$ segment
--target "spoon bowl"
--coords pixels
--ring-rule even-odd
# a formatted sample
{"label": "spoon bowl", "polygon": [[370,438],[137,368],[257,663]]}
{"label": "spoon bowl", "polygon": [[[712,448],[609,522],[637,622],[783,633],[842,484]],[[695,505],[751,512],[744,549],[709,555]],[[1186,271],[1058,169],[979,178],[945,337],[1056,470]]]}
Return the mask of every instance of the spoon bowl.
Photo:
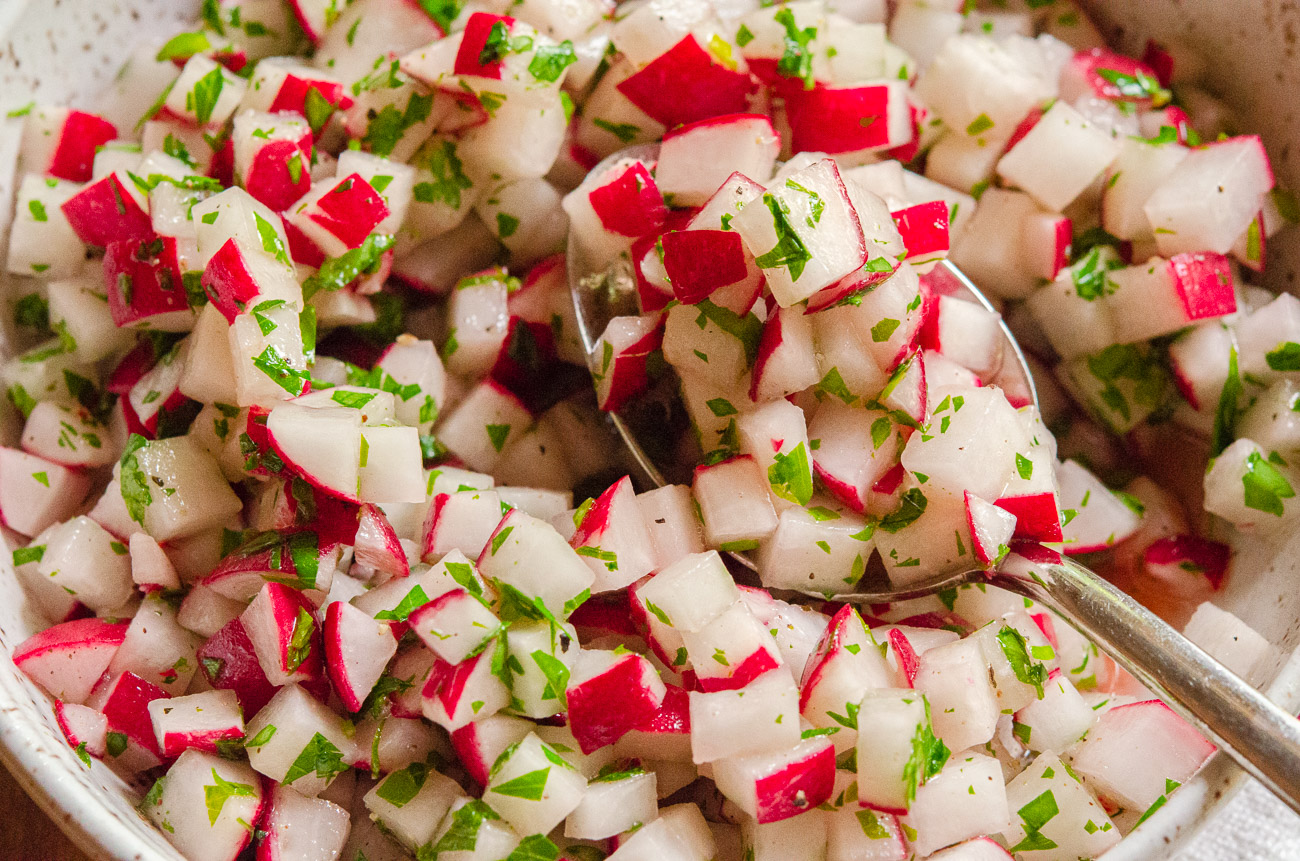
{"label": "spoon bowl", "polygon": [[[1088,569],[1056,551],[1036,544],[1018,546],[992,571],[978,569],[946,574],[897,588],[873,583],[847,594],[802,593],[812,598],[857,604],[882,604],[926,596],[969,583],[986,583],[1019,594],[1051,608],[1220,747],[1289,806],[1300,814],[1300,722],[1137,602]],[[635,406],[609,416],[631,457],[649,484],[688,483],[695,464],[681,455],[691,449],[665,434],[683,414],[672,373],[666,373]],[[635,277],[625,257],[602,269],[593,264],[578,232],[569,232],[568,274],[578,325],[591,368],[596,366],[595,347],[610,318],[638,313]],[[1032,374],[1016,339],[1002,320],[1003,343],[1001,367],[983,382],[1000,387],[1013,402],[1038,404]],[[997,310],[957,267],[945,260],[924,277],[934,292],[976,302],[990,311]],[[595,176],[622,159],[655,160],[658,145],[644,145],[613,153],[592,170]],[[742,554],[730,554],[743,565],[754,570],[754,562]]]}

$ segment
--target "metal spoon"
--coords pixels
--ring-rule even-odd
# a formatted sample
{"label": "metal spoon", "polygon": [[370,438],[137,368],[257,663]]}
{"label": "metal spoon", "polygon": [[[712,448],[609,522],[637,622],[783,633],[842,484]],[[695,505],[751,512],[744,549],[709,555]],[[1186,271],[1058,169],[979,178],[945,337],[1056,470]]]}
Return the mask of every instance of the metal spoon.
{"label": "metal spoon", "polygon": [[[1047,554],[1053,561],[1034,561],[1013,553],[993,572],[975,569],[900,588],[884,588],[834,596],[832,600],[860,604],[887,603],[928,595],[969,583],[986,583],[1025,596],[1054,610],[1197,728],[1290,807],[1300,814],[1300,722],[1137,602],[1089,570],[1066,557]],[[610,317],[636,313],[635,291],[630,268],[592,272],[579,235],[569,235],[569,279],[580,333],[593,368],[598,360],[594,348]],[[658,487],[668,483],[666,474],[681,473],[670,460],[653,457],[638,437],[636,416],[611,414],[610,419],[645,478]],[[993,381],[1010,391],[1018,390],[1037,402],[1032,376],[1017,342],[1004,324],[1003,368]],[[993,306],[957,268],[944,261],[930,278],[943,291],[974,300],[993,311]],[[602,165],[622,156],[654,158],[658,148],[646,145],[617,153]],[[664,387],[651,396],[660,400],[659,409],[671,410],[674,390]],[[736,556],[746,567],[755,567],[745,556]],[[664,428],[651,422],[650,430],[660,434]],[[822,600],[821,593],[807,593]]]}

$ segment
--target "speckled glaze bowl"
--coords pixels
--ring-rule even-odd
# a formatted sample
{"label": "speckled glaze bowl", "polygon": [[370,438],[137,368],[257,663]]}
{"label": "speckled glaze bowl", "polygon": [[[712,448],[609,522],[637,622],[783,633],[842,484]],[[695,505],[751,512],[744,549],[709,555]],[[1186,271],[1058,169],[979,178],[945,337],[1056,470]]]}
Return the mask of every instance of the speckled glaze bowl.
{"label": "speckled glaze bowl", "polygon": [[[1300,27],[1300,6],[1290,0],[1119,0],[1084,2],[1117,46],[1140,54],[1147,38],[1156,36],[1184,43],[1212,61],[1212,87],[1235,106],[1246,127],[1265,136],[1280,182],[1300,189],[1300,120],[1300,57],[1296,56]],[[16,669],[9,657],[13,647],[42,626],[18,584],[7,553],[0,553],[0,759],[54,820],[92,857],[120,861],[182,861],[181,856],[133,809],[137,797],[109,769],[97,763],[88,771],[66,744],[56,724],[48,698]],[[0,0],[0,115],[33,99],[90,107],[134,46],[163,38],[194,17],[198,0]],[[1243,541],[1235,573],[1217,602],[1246,619],[1278,647],[1277,666],[1270,672],[1272,697],[1294,712],[1300,709],[1300,661],[1293,659],[1300,633],[1300,535],[1280,547]],[[1241,819],[1235,810],[1223,811],[1229,797],[1247,781],[1225,757],[1217,756],[1149,821],[1105,856],[1106,861],[1154,861],[1172,857],[1189,844],[1196,858],[1221,859],[1245,857],[1241,850],[1226,831]],[[6,246],[21,121],[0,119],[0,247]],[[1269,244],[1269,276],[1274,288],[1294,290],[1300,270],[1300,235],[1295,230]],[[1252,858],[1300,858],[1300,843],[1274,844]]]}

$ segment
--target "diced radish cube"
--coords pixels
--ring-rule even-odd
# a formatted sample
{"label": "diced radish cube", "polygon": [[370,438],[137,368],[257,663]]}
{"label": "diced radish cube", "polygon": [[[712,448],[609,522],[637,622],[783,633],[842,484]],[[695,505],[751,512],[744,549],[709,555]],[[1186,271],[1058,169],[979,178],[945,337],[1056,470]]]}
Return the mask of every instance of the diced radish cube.
{"label": "diced radish cube", "polygon": [[81,704],[90,696],[92,688],[105,671],[125,637],[128,624],[91,618],[65,622],[46,629],[27,639],[14,650],[13,661],[30,678],[58,699],[70,703]]}
{"label": "diced radish cube", "polygon": [[28,174],[23,177],[18,190],[13,222],[11,226],[6,267],[10,274],[54,278],[72,277],[80,271],[85,258],[85,247],[61,206],[80,192],[81,186],[70,182],[45,179],[36,174]]}
{"label": "diced radish cube", "polygon": [[1088,122],[1086,118],[1064,101],[1057,101],[1021,140],[1011,147],[998,163],[998,173],[1007,182],[1024,190],[1050,210],[1061,212],[1093,183],[1120,153],[1121,144],[1110,133]]}
{"label": "diced radish cube", "polygon": [[1104,798],[1123,806],[1145,811],[1170,791],[1170,783],[1179,784],[1186,782],[1215,750],[1214,746],[1160,701],[1150,700],[1115,707],[1102,714],[1088,736],[1071,751],[1072,766]]}
{"label": "diced radish cube", "polygon": [[478,569],[487,580],[499,580],[517,589],[530,598],[538,598],[557,615],[565,617],[584,599],[594,580],[594,573],[553,527],[516,509],[511,509],[501,520],[478,561]]}
{"label": "diced radish cube", "polygon": [[253,838],[245,823],[259,822],[264,802],[261,782],[255,771],[246,765],[197,751],[186,751],[169,769],[158,793],[151,793],[143,806],[143,813],[164,831],[169,841],[183,856],[201,861],[232,861]]}
{"label": "diced radish cube", "polygon": [[233,114],[243,97],[248,85],[245,81],[202,54],[196,54],[189,59],[172,85],[163,105],[168,112],[192,125],[205,128],[223,125]]}
{"label": "diced radish cube", "polygon": [[1007,140],[1029,111],[1055,94],[1054,87],[1037,75],[1002,45],[991,39],[970,35],[960,35],[946,40],[916,87],[917,93],[926,106],[951,129],[973,134],[981,134],[990,140]]}
{"label": "diced radish cube", "polygon": [[942,771],[917,790],[917,796],[905,820],[919,837],[911,843],[916,852],[928,854],[947,845],[984,834],[1001,832],[1011,823],[1006,790],[1000,763],[995,759],[975,752],[951,759]]}
{"label": "diced radish cube", "polygon": [[789,176],[743,210],[733,223],[768,280],[768,285],[781,307],[792,306],[854,271],[866,261],[868,254],[863,238],[863,230],[838,170],[832,161],[825,159]]}
{"label": "diced radish cube", "polygon": [[799,742],[798,691],[789,675],[784,673],[766,673],[743,689],[718,691],[713,693],[689,692],[692,758],[697,763],[713,762],[720,759],[764,753],[795,747]]}
{"label": "diced radish cube", "polygon": [[629,477],[624,476],[598,497],[578,523],[570,544],[582,556],[596,578],[591,587],[593,594],[622,588],[639,579],[654,568],[654,560],[650,552],[650,538]]}
{"label": "diced radish cube", "polygon": [[335,690],[349,712],[357,713],[398,648],[390,625],[374,620],[369,614],[347,603],[335,602],[328,606],[323,633],[326,665]]}
{"label": "diced radish cube", "polygon": [[1083,699],[1068,678],[1058,670],[1052,672],[1044,688],[1044,698],[1033,701],[1016,713],[1015,720],[1017,725],[1025,728],[1024,742],[1030,749],[1038,751],[1063,752],[1086,735],[1096,722],[1097,714]]}
{"label": "diced radish cube", "polygon": [[[707,544],[721,550],[740,550],[753,549],[777,527],[777,519],[768,496],[768,483],[754,459],[740,456],[709,466],[696,467],[693,488],[704,525]],[[803,496],[803,481],[807,480],[807,496],[811,496],[811,475],[797,472],[799,464],[795,461],[796,473],[789,483],[797,496]]]}
{"label": "diced radish cube", "polygon": [[1144,210],[1146,202],[1163,181],[1188,154],[1189,150],[1175,141],[1166,143],[1136,138],[1121,139],[1119,153],[1111,167],[1102,200],[1102,225],[1111,234],[1122,240],[1132,240],[1153,238],[1152,226]]}
{"label": "diced radish cube", "polygon": [[493,767],[483,798],[522,834],[547,833],[557,825],[579,805],[587,789],[587,781],[552,748],[531,734],[522,741],[508,749]]}
{"label": "diced radish cube", "polygon": [[865,521],[846,512],[842,514],[822,506],[812,511],[792,506],[781,513],[776,531],[761,545],[757,561],[762,583],[769,588],[812,590],[828,595],[852,591],[864,573],[873,548]]}
{"label": "diced radish cube", "polygon": [[736,114],[715,117],[676,128],[665,135],[654,176],[662,192],[671,196],[675,205],[702,205],[723,185],[734,170],[761,183],[770,175],[780,147],[780,139],[767,116],[753,114]]}
{"label": "diced radish cube", "polygon": [[781,666],[779,654],[770,634],[744,602],[737,602],[696,632],[683,632],[682,637],[700,690],[707,692],[742,688],[753,680]]}
{"label": "diced radish cube", "polygon": [[570,727],[583,753],[588,755],[601,747],[617,742],[623,735],[654,717],[662,705],[666,689],[652,665],[645,659],[637,655],[616,656],[611,652],[584,649],[572,671],[567,692],[568,718]]}
{"label": "diced radish cube", "polygon": [[165,758],[170,759],[180,756],[188,748],[214,754],[218,753],[218,742],[244,737],[244,725],[237,697],[232,690],[203,692],[170,699],[157,699],[150,702],[148,708],[159,748]]}
{"label": "diced radish cube", "polygon": [[910,437],[902,455],[902,464],[911,472],[929,476],[924,488],[927,497],[941,488],[952,494],[968,491],[985,499],[998,499],[1016,469],[1015,455],[1026,448],[1028,441],[1015,412],[999,388],[946,389],[926,428]]}
{"label": "diced radish cube", "polygon": [[748,107],[748,96],[757,89],[757,84],[748,73],[737,70],[724,63],[703,48],[693,35],[689,35],[617,86],[618,91],[648,115],[669,128],[721,116],[745,111]]}
{"label": "diced radish cube", "polygon": [[[886,812],[905,813],[913,800],[919,786],[943,766],[935,761],[928,704],[923,696],[909,690],[880,689],[867,692],[856,712],[859,727],[857,751],[858,800],[861,805]],[[915,762],[914,739],[921,739],[925,747]]]}
{"label": "diced radish cube", "polygon": [[525,719],[497,714],[469,724],[451,733],[452,746],[472,778],[481,785],[486,785],[490,768],[502,752],[515,743],[523,740],[533,729],[536,724]]}
{"label": "diced radish cube", "polygon": [[51,526],[72,516],[85,499],[90,489],[90,477],[80,472],[14,448],[0,448],[0,517],[8,528],[27,536],[34,536]]}
{"label": "diced radish cube", "polygon": [[599,408],[608,412],[616,412],[647,389],[651,382],[648,372],[648,360],[662,345],[663,330],[654,316],[616,317],[611,320],[602,334],[592,355],[599,365],[593,372],[593,380],[596,384]]}
{"label": "diced radish cube", "polygon": [[96,758],[103,758],[106,752],[107,736],[107,719],[103,714],[86,706],[55,700],[55,717],[69,745],[78,751],[83,751]]}
{"label": "diced radish cube", "polygon": [[890,687],[893,675],[870,633],[855,609],[847,604],[836,613],[806,665],[800,681],[800,714],[816,727],[839,730],[832,737],[838,751],[852,748],[857,738],[857,722],[853,713],[865,694],[873,689]]}
{"label": "diced radish cube", "polygon": [[50,107],[33,107],[24,122],[21,154],[24,168],[29,171],[75,182],[85,182],[91,179],[92,164],[98,147],[116,138],[117,131],[113,124],[97,115],[71,109]]}
{"label": "diced radish cube", "polygon": [[511,692],[492,671],[491,652],[485,651],[458,664],[452,665],[440,660],[435,663],[421,694],[423,716],[452,733],[475,720],[489,717],[509,704]]}
{"label": "diced radish cube", "polygon": [[1066,552],[1072,554],[1092,552],[1111,546],[1132,534],[1139,526],[1140,516],[1124,499],[1116,496],[1088,471],[1073,460],[1066,460],[1057,467],[1057,478],[1060,489],[1060,503],[1063,514],[1063,533]]}
{"label": "diced radish cube", "polygon": [[658,815],[655,773],[636,769],[626,773],[616,773],[590,783],[581,803],[566,819],[564,836],[590,840],[600,840],[613,837],[622,832],[636,829],[656,819]]}
{"label": "diced radish cube", "polygon": [[1211,144],[1191,151],[1154,190],[1143,207],[1155,232],[1156,244],[1162,254],[1203,251],[1226,254],[1258,213],[1264,196],[1273,186],[1273,173],[1259,137],[1242,136]]}
{"label": "diced radish cube", "polygon": [[1258,683],[1267,659],[1273,654],[1273,648],[1265,638],[1238,617],[1206,601],[1199,606],[1184,628],[1183,634],[1235,673],[1253,684]]}
{"label": "diced radish cube", "polygon": [[922,654],[914,687],[930,701],[935,734],[952,750],[957,751],[985,743],[993,737],[999,714],[999,706],[990,677],[989,664],[976,640],[966,639],[932,649]]}
{"label": "diced radish cube", "polygon": [[482,471],[492,469],[500,459],[502,451],[532,424],[532,415],[516,396],[494,381],[487,380],[475,386],[442,420],[438,427],[438,438],[470,468]]}
{"label": "diced radish cube", "polygon": [[138,191],[123,173],[114,172],[89,184],[63,202],[61,209],[71,228],[82,242],[88,245],[104,247],[117,240],[147,239],[153,234],[152,223],[144,203],[137,197]]}
{"label": "diced radish cube", "polygon": [[971,534],[975,558],[983,565],[989,566],[999,561],[1004,556],[1017,527],[1017,516],[999,505],[990,503],[967,491],[964,495],[967,514],[967,523]]}
{"label": "diced radish cube", "polygon": [[412,629],[439,658],[451,664],[458,664],[480,650],[501,631],[501,623],[479,596],[462,589],[456,589],[442,595],[410,614],[409,619]]}
{"label": "diced radish cube", "polygon": [[682,803],[661,809],[659,817],[633,834],[607,857],[607,861],[707,861],[715,856],[716,845],[708,823],[695,803]]}
{"label": "diced radish cube", "polygon": [[1120,840],[1121,834],[1092,794],[1053,753],[1045,753],[1036,758],[1027,768],[1006,785],[1008,808],[1014,812],[1012,824],[1004,833],[1008,844],[1016,851],[1030,851],[1032,847],[1044,847],[1050,841],[1059,857],[1099,857]]}
{"label": "diced radish cube", "polygon": [[124,553],[119,553],[117,547],[124,547],[107,531],[87,516],[79,516],[58,525],[48,535],[37,559],[37,570],[43,576],[70,593],[80,602],[95,611],[107,613],[123,607],[130,598],[133,590],[129,561]]}
{"label": "diced radish cube", "polygon": [[719,791],[762,824],[788,819],[811,810],[829,799],[833,793],[835,778],[835,752],[833,744],[826,737],[814,737],[800,742],[790,750],[719,761],[714,764],[714,773]]}
{"label": "diced radish cube", "polygon": [[455,781],[420,762],[416,762],[390,775],[364,795],[365,808],[404,846],[414,849],[429,843],[437,830],[438,824],[448,812],[452,804],[462,793]]}
{"label": "diced radish cube", "polygon": [[117,752],[110,751],[114,766],[124,773],[136,773],[160,765],[162,755],[149,710],[150,703],[156,700],[168,700],[169,696],[166,692],[129,672],[124,672],[115,676],[107,675],[98,683],[87,704],[102,711],[107,719],[108,730],[118,742],[125,741],[125,747]]}
{"label": "diced radish cube", "polygon": [[388,216],[389,210],[382,197],[361,175],[355,173],[337,182],[330,180],[318,184],[286,213],[286,218],[321,248],[327,256],[337,257],[349,250],[360,247],[373,230]]}
{"label": "diced radish cube", "polygon": [[346,762],[351,757],[352,741],[345,729],[343,719],[296,684],[290,684],[282,689],[248,724],[246,745],[250,765],[260,773],[308,797],[316,797],[340,774],[348,769]]}
{"label": "diced radish cube", "polygon": [[267,833],[259,847],[259,861],[287,861],[293,857],[314,860],[341,856],[350,828],[349,812],[338,805],[326,800],[307,798],[291,789],[277,786],[271,794],[270,809],[261,828]]}
{"label": "diced radish cube", "polygon": [[277,582],[267,582],[240,618],[257,655],[258,661],[267,679],[277,686],[310,679],[316,676],[322,668],[321,637],[314,614],[305,598],[296,590]]}

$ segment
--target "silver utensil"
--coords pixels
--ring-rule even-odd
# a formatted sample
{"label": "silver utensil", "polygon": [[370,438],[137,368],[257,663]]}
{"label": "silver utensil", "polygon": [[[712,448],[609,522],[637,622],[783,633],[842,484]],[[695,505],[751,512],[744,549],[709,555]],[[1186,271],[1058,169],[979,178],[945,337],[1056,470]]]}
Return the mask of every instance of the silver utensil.
{"label": "silver utensil", "polygon": [[[1050,607],[1154,692],[1288,805],[1300,814],[1300,722],[1143,606],[1088,569],[1064,556],[1039,562],[1012,553],[995,572],[974,569],[897,589],[886,587],[833,596],[832,600],[857,604],[880,604],[924,596],[969,583],[988,583]],[[636,313],[635,280],[625,259],[606,270],[594,270],[578,235],[569,235],[569,280],[580,333],[593,368],[598,360],[593,350],[608,321],[615,316]],[[665,425],[657,418],[671,413],[676,392],[670,381],[646,398],[656,406],[647,415],[610,414],[611,421],[645,479],[659,487],[671,481],[689,481],[689,467],[683,472],[678,445],[645,445],[661,436]],[[1015,337],[1003,323],[1004,344],[1002,369],[989,381],[1038,402],[1031,372]],[[994,311],[986,297],[953,265],[944,260],[929,277],[944,292],[979,303]],[[654,159],[658,148],[650,145],[623,150],[601,163],[606,166],[621,157]],[[747,557],[735,555],[746,567],[755,567]],[[821,592],[808,595],[825,600]]]}

